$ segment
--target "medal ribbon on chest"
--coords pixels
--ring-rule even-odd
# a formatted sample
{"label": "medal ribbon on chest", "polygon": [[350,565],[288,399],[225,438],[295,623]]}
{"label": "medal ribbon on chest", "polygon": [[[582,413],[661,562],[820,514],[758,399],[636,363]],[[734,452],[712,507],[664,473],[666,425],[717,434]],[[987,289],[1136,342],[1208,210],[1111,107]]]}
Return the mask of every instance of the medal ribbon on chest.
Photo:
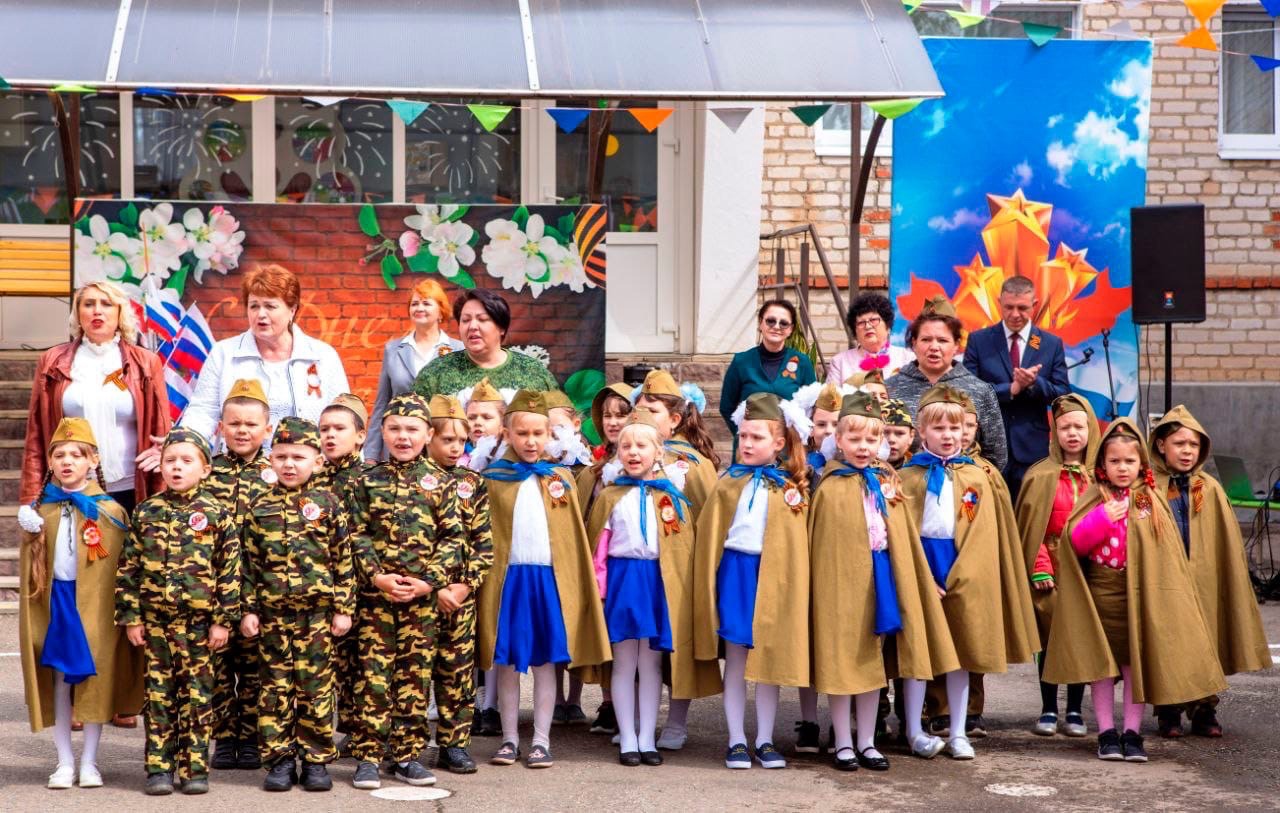
{"label": "medal ribbon on chest", "polygon": [[306,374],[307,392],[308,396],[317,397],[321,397],[321,382],[317,364],[313,362],[307,369]]}
{"label": "medal ribbon on chest", "polygon": [[86,520],[83,527],[82,534],[83,540],[87,550],[87,558],[89,563],[109,557],[109,553],[102,543],[103,537],[98,524],[93,520]]}
{"label": "medal ribbon on chest", "polygon": [[1197,475],[1191,487],[1191,492],[1193,509],[1196,514],[1199,514],[1203,508],[1204,502],[1204,479]]}
{"label": "medal ribbon on chest", "polygon": [[964,492],[961,499],[961,505],[962,511],[966,519],[971,523],[975,520],[979,504],[979,495],[977,491],[974,487],[969,487]]}
{"label": "medal ribbon on chest", "polygon": [[679,532],[680,528],[680,524],[675,505],[670,495],[664,494],[658,499],[658,512],[664,536],[668,536]]}

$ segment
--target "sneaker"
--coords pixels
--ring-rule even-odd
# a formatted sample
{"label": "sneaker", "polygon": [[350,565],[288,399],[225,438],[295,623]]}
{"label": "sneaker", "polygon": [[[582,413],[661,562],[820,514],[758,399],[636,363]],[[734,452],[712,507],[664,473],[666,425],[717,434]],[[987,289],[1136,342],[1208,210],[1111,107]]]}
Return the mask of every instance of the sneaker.
{"label": "sneaker", "polygon": [[1164,738],[1181,738],[1184,734],[1181,715],[1178,711],[1174,713],[1165,713],[1159,714],[1157,718],[1159,735]]}
{"label": "sneaker", "polygon": [[942,738],[946,738],[950,736],[950,720],[949,716],[937,716],[929,719],[925,731],[934,736]]}
{"label": "sneaker", "polygon": [[941,738],[922,732],[910,739],[910,748],[912,753],[916,756],[926,759],[932,759],[943,750],[945,743]]}
{"label": "sneaker", "polygon": [[687,729],[679,729],[668,727],[664,727],[656,744],[657,748],[661,750],[674,751],[678,751],[682,749],[688,740]]}
{"label": "sneaker", "polygon": [[754,753],[756,759],[765,769],[778,769],[786,767],[786,761],[782,754],[775,747],[773,743],[768,742],[764,744],[756,747]]}
{"label": "sneaker", "polygon": [[618,729],[615,711],[612,702],[604,702],[599,707],[595,721],[591,724],[590,732],[600,734],[613,734],[617,733]]}
{"label": "sneaker", "polygon": [[289,791],[297,783],[298,779],[295,761],[291,755],[277,761],[269,770],[266,778],[263,783],[263,790],[271,792],[282,792]]}
{"label": "sneaker", "polygon": [[587,722],[587,718],[583,710],[580,705],[573,704],[565,705],[566,719],[566,724],[571,725],[579,725]]}
{"label": "sneaker", "polygon": [[1076,738],[1085,737],[1088,732],[1087,726],[1083,717],[1079,712],[1068,712],[1065,718],[1064,733],[1069,737]]}
{"label": "sneaker", "polygon": [[354,788],[364,790],[375,790],[381,787],[379,768],[374,762],[362,761],[358,763],[352,782]]}
{"label": "sneaker", "polygon": [[1214,738],[1220,738],[1223,734],[1222,728],[1216,717],[1215,709],[1208,707],[1204,707],[1196,710],[1192,717],[1191,733],[1196,736]]}
{"label": "sneaker", "polygon": [[204,776],[188,778],[182,783],[181,792],[185,795],[202,795],[208,793],[209,789],[208,779]]}
{"label": "sneaker", "polygon": [[1123,760],[1128,762],[1147,763],[1148,756],[1143,746],[1143,739],[1141,735],[1131,730],[1126,730],[1120,738],[1120,743],[1123,754]]}
{"label": "sneaker", "polygon": [[413,786],[428,786],[436,784],[436,778],[429,770],[416,760],[410,760],[406,762],[393,762],[390,771],[390,777]]}
{"label": "sneaker", "polygon": [[262,766],[262,760],[260,751],[256,742],[246,741],[241,741],[239,745],[236,761],[236,767],[242,770],[259,770]]}
{"label": "sneaker", "polygon": [[212,759],[210,763],[212,768],[220,770],[238,769],[238,756],[239,742],[231,739],[221,739],[216,742]]}
{"label": "sneaker", "polygon": [[103,782],[101,774],[97,766],[91,763],[82,763],[79,771],[78,786],[84,789],[103,787]]}
{"label": "sneaker", "polygon": [[437,761],[439,767],[456,774],[469,774],[477,772],[477,765],[465,747],[452,746],[441,749]]}
{"label": "sneaker", "polygon": [[480,722],[478,730],[475,733],[479,736],[487,737],[501,735],[501,716],[497,709],[484,709],[477,716]]}
{"label": "sneaker", "polygon": [[554,765],[553,758],[548,746],[538,744],[532,746],[526,758],[526,767],[533,769],[549,768]]}
{"label": "sneaker", "polygon": [[174,789],[173,785],[172,774],[161,772],[149,774],[146,781],[144,793],[150,796],[163,796],[172,794]]}
{"label": "sneaker", "polygon": [[726,767],[732,769],[750,769],[752,764],[750,755],[745,743],[738,743],[730,746],[726,753],[725,762]]}
{"label": "sneaker", "polygon": [[1033,726],[1032,733],[1042,736],[1054,736],[1058,731],[1058,718],[1056,713],[1046,713],[1041,715],[1035,725]]}
{"label": "sneaker", "polygon": [[566,705],[558,704],[554,708],[552,720],[552,725],[565,725],[568,721],[568,708]]}
{"label": "sneaker", "polygon": [[986,727],[981,715],[968,715],[966,718],[966,738],[985,738],[987,735]]}
{"label": "sneaker", "polygon": [[820,754],[822,750],[820,740],[820,727],[817,722],[799,721],[795,724],[796,737],[795,752],[809,754]]}
{"label": "sneaker", "polygon": [[504,766],[508,766],[513,764],[518,760],[520,753],[518,746],[512,742],[504,742],[490,759],[490,764]]}
{"label": "sneaker", "polygon": [[1097,752],[1099,760],[1110,761],[1122,761],[1124,757],[1119,736],[1116,729],[1112,728],[1102,732],[1098,736],[1098,747]]}
{"label": "sneaker", "polygon": [[947,749],[953,760],[974,760],[975,754],[968,737],[952,737],[947,744]]}
{"label": "sneaker", "polygon": [[74,764],[60,764],[48,778],[47,789],[69,789],[73,787],[76,777],[76,772]]}
{"label": "sneaker", "polygon": [[331,790],[333,785],[332,780],[323,763],[303,763],[300,784],[305,791],[320,792]]}

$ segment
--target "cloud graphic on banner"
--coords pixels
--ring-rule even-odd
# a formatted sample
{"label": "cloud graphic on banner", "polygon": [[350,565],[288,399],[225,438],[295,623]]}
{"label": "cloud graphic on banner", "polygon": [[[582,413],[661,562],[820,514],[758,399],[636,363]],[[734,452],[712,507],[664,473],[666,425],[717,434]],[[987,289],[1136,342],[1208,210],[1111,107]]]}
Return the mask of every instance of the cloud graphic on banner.
{"label": "cloud graphic on banner", "polygon": [[1057,114],[1050,116],[1046,123],[1046,129],[1052,129],[1058,126],[1064,119],[1064,114]]}
{"label": "cloud graphic on banner", "polygon": [[1020,186],[1025,187],[1030,184],[1034,174],[1032,169],[1028,161],[1024,160],[1015,166],[1010,177],[1011,183]]}
{"label": "cloud graphic on banner", "polygon": [[945,127],[947,122],[947,114],[945,108],[941,105],[934,105],[930,115],[930,127],[922,134],[926,138],[931,138],[941,133]]}
{"label": "cloud graphic on banner", "polygon": [[[1092,109],[1074,125],[1072,142],[1053,141],[1046,150],[1046,162],[1058,172],[1057,184],[1069,187],[1068,176],[1078,163],[1093,177],[1107,179],[1131,161],[1138,167],[1145,168],[1147,152],[1146,137],[1150,114],[1150,97],[1151,67],[1149,62],[1129,60],[1106,87],[1111,96],[1124,101],[1124,110],[1114,115],[1110,109],[1100,113]],[[1048,124],[1051,128],[1062,121],[1060,115],[1050,116]]]}
{"label": "cloud graphic on banner", "polygon": [[952,217],[948,218],[940,215],[930,218],[927,223],[928,227],[935,231],[945,233],[967,226],[982,226],[989,220],[971,209],[963,208],[954,212]]}

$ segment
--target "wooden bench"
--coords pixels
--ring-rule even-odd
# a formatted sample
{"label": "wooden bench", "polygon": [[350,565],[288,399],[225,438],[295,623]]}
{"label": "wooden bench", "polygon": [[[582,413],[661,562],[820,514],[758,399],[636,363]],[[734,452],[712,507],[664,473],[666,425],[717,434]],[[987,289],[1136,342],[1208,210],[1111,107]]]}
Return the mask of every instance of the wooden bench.
{"label": "wooden bench", "polygon": [[0,296],[22,296],[67,297],[70,291],[70,252],[68,242],[64,240],[11,239],[0,239]]}

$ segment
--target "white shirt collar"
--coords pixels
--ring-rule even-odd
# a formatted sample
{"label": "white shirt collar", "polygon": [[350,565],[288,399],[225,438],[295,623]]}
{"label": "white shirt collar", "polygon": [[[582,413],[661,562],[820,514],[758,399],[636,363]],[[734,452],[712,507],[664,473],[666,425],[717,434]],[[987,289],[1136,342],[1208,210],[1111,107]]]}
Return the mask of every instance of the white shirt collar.
{"label": "white shirt collar", "polygon": [[[1032,328],[1032,324],[1029,320],[1022,330],[1018,331],[1020,348],[1026,347],[1029,341]],[[1004,334],[1007,347],[1010,344],[1013,333],[1002,320],[1001,324]]]}

